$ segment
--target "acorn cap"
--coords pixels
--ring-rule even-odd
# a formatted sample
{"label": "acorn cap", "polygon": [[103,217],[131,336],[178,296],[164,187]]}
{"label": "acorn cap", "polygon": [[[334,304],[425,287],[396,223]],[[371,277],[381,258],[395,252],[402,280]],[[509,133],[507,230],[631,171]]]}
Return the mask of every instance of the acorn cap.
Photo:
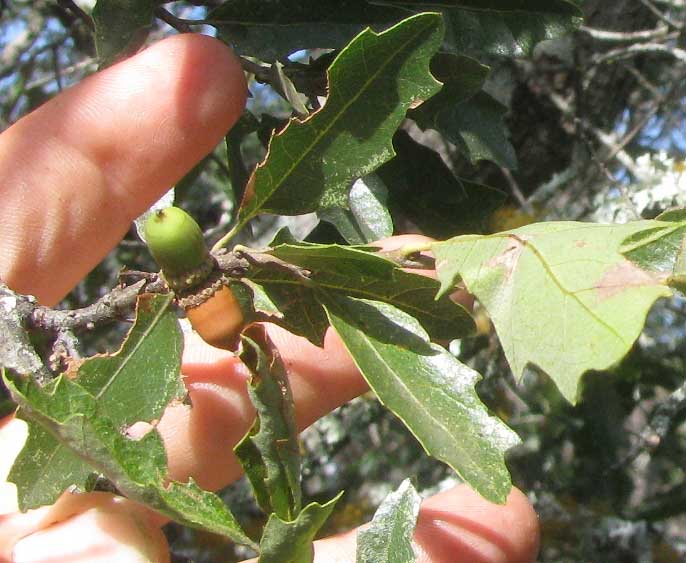
{"label": "acorn cap", "polygon": [[191,216],[181,209],[176,207],[170,207],[153,212],[145,222],[144,231],[147,245],[155,260],[168,280],[187,279],[194,279],[196,273],[200,273],[202,278],[207,277],[201,273],[206,272],[209,263],[211,269],[212,261],[201,231],[197,223]]}

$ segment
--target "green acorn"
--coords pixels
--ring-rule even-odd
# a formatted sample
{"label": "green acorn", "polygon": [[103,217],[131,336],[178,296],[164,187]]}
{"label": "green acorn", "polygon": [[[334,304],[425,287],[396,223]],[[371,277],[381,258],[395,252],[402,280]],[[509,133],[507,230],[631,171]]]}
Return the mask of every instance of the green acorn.
{"label": "green acorn", "polygon": [[144,228],[145,238],[151,253],[161,269],[164,278],[177,295],[177,300],[184,309],[191,324],[204,340],[213,346],[231,350],[235,350],[244,322],[242,310],[233,293],[224,280],[205,244],[201,230],[195,220],[181,208],[171,207],[154,212],[147,218]]}
{"label": "green acorn", "polygon": [[197,223],[191,216],[181,209],[176,207],[170,207],[153,212],[145,222],[144,231],[147,244],[155,260],[161,268],[164,275],[171,288],[176,291],[183,291],[191,288],[205,281],[214,268],[214,263],[205,243],[201,230]]}

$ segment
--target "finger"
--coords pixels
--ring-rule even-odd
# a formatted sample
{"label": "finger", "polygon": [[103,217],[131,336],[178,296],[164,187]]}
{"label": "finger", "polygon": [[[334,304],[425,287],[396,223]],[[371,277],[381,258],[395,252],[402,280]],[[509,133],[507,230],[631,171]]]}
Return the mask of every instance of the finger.
{"label": "finger", "polygon": [[165,563],[170,560],[168,546],[163,532],[158,526],[139,519],[128,509],[126,498],[109,496],[110,503],[88,508],[82,507],[82,511],[64,520],[53,524],[25,537],[14,545],[11,563],[53,563],[60,562],[81,563]]}
{"label": "finger", "polygon": [[[185,482],[191,475],[202,487],[215,490],[240,477],[242,470],[231,449],[243,436],[251,426],[255,416],[254,409],[248,397],[246,383],[248,372],[244,365],[231,353],[207,346],[195,334],[187,337],[184,355],[183,373],[192,406],[175,404],[167,408],[158,426],[167,452],[171,478]],[[269,334],[279,350],[288,374],[295,404],[297,424],[300,430],[337,407],[366,391],[367,386],[335,333],[327,331],[322,349],[274,325],[268,325]]]}
{"label": "finger", "polygon": [[[390,252],[395,251],[407,246],[414,246],[434,242],[434,239],[422,235],[410,234],[391,237],[380,240],[373,244],[381,246],[385,252]],[[474,296],[464,289],[457,289],[450,294],[450,298],[455,302],[471,312],[474,307]],[[414,268],[410,270],[412,273],[424,275],[435,279],[437,277],[435,269],[418,269]],[[431,256],[430,252],[421,252],[425,256]]]}
{"label": "finger", "polygon": [[[406,234],[383,238],[372,244],[381,248],[383,252],[392,253],[405,247],[429,244],[435,240],[424,235],[410,234]],[[424,275],[433,278],[437,277],[434,269],[413,269],[409,270],[413,273]],[[420,253],[425,256],[431,256],[427,251]]]}
{"label": "finger", "polygon": [[137,55],[84,80],[16,123],[0,136],[0,200],[5,211],[0,226],[0,279],[19,292],[34,294],[43,302],[50,305],[65,295],[124,235],[132,221],[205,155],[211,151],[243,111],[247,87],[238,59],[220,41],[197,34],[182,34],[160,41]]}
{"label": "finger", "polygon": [[[526,497],[517,489],[512,490],[505,505],[496,505],[485,500],[466,485],[462,485],[426,499],[422,502],[414,535],[414,546],[417,556],[416,563],[532,563],[536,560],[539,544],[539,526],[537,517]],[[315,554],[314,563],[354,563],[356,559],[357,533],[359,528],[349,532],[314,542]],[[256,563],[254,559],[243,563]]]}

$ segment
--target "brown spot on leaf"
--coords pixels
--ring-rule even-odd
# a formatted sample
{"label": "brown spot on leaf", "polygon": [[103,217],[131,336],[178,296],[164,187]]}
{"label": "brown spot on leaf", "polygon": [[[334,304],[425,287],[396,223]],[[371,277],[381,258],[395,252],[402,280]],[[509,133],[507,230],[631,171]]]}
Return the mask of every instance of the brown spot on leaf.
{"label": "brown spot on leaf", "polygon": [[603,276],[595,286],[599,297],[602,300],[611,298],[621,293],[630,288],[660,285],[664,283],[662,277],[656,274],[645,271],[640,268],[632,262],[624,259],[623,261],[609,269]]}
{"label": "brown spot on leaf", "polygon": [[138,296],[137,309],[139,313],[147,312],[151,312],[151,304],[155,296],[150,293],[143,293]]}
{"label": "brown spot on leaf", "polygon": [[508,235],[507,239],[508,241],[507,245],[501,254],[493,257],[486,265],[490,267],[503,267],[505,275],[505,280],[509,281],[517,266],[520,257],[526,245],[526,240],[520,236]]}
{"label": "brown spot on leaf", "polygon": [[248,181],[246,186],[240,206],[240,208],[244,208],[255,195],[255,173],[253,172]]}
{"label": "brown spot on leaf", "polygon": [[83,359],[78,359],[70,357],[66,359],[66,369],[63,374],[66,377],[71,380],[75,380],[78,378],[79,372],[81,365],[86,361]]}
{"label": "brown spot on leaf", "polygon": [[582,240],[578,240],[575,242],[575,246],[579,248],[583,248],[587,246],[588,245],[587,241]]}

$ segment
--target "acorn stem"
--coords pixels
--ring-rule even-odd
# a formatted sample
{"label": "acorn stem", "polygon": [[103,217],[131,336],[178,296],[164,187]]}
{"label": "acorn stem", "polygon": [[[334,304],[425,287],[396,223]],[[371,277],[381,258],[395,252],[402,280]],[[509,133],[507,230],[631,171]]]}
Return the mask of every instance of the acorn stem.
{"label": "acorn stem", "polygon": [[240,224],[237,224],[232,228],[218,241],[214,245],[211,250],[211,253],[215,253],[226,246],[234,237],[238,232],[241,226]]}

